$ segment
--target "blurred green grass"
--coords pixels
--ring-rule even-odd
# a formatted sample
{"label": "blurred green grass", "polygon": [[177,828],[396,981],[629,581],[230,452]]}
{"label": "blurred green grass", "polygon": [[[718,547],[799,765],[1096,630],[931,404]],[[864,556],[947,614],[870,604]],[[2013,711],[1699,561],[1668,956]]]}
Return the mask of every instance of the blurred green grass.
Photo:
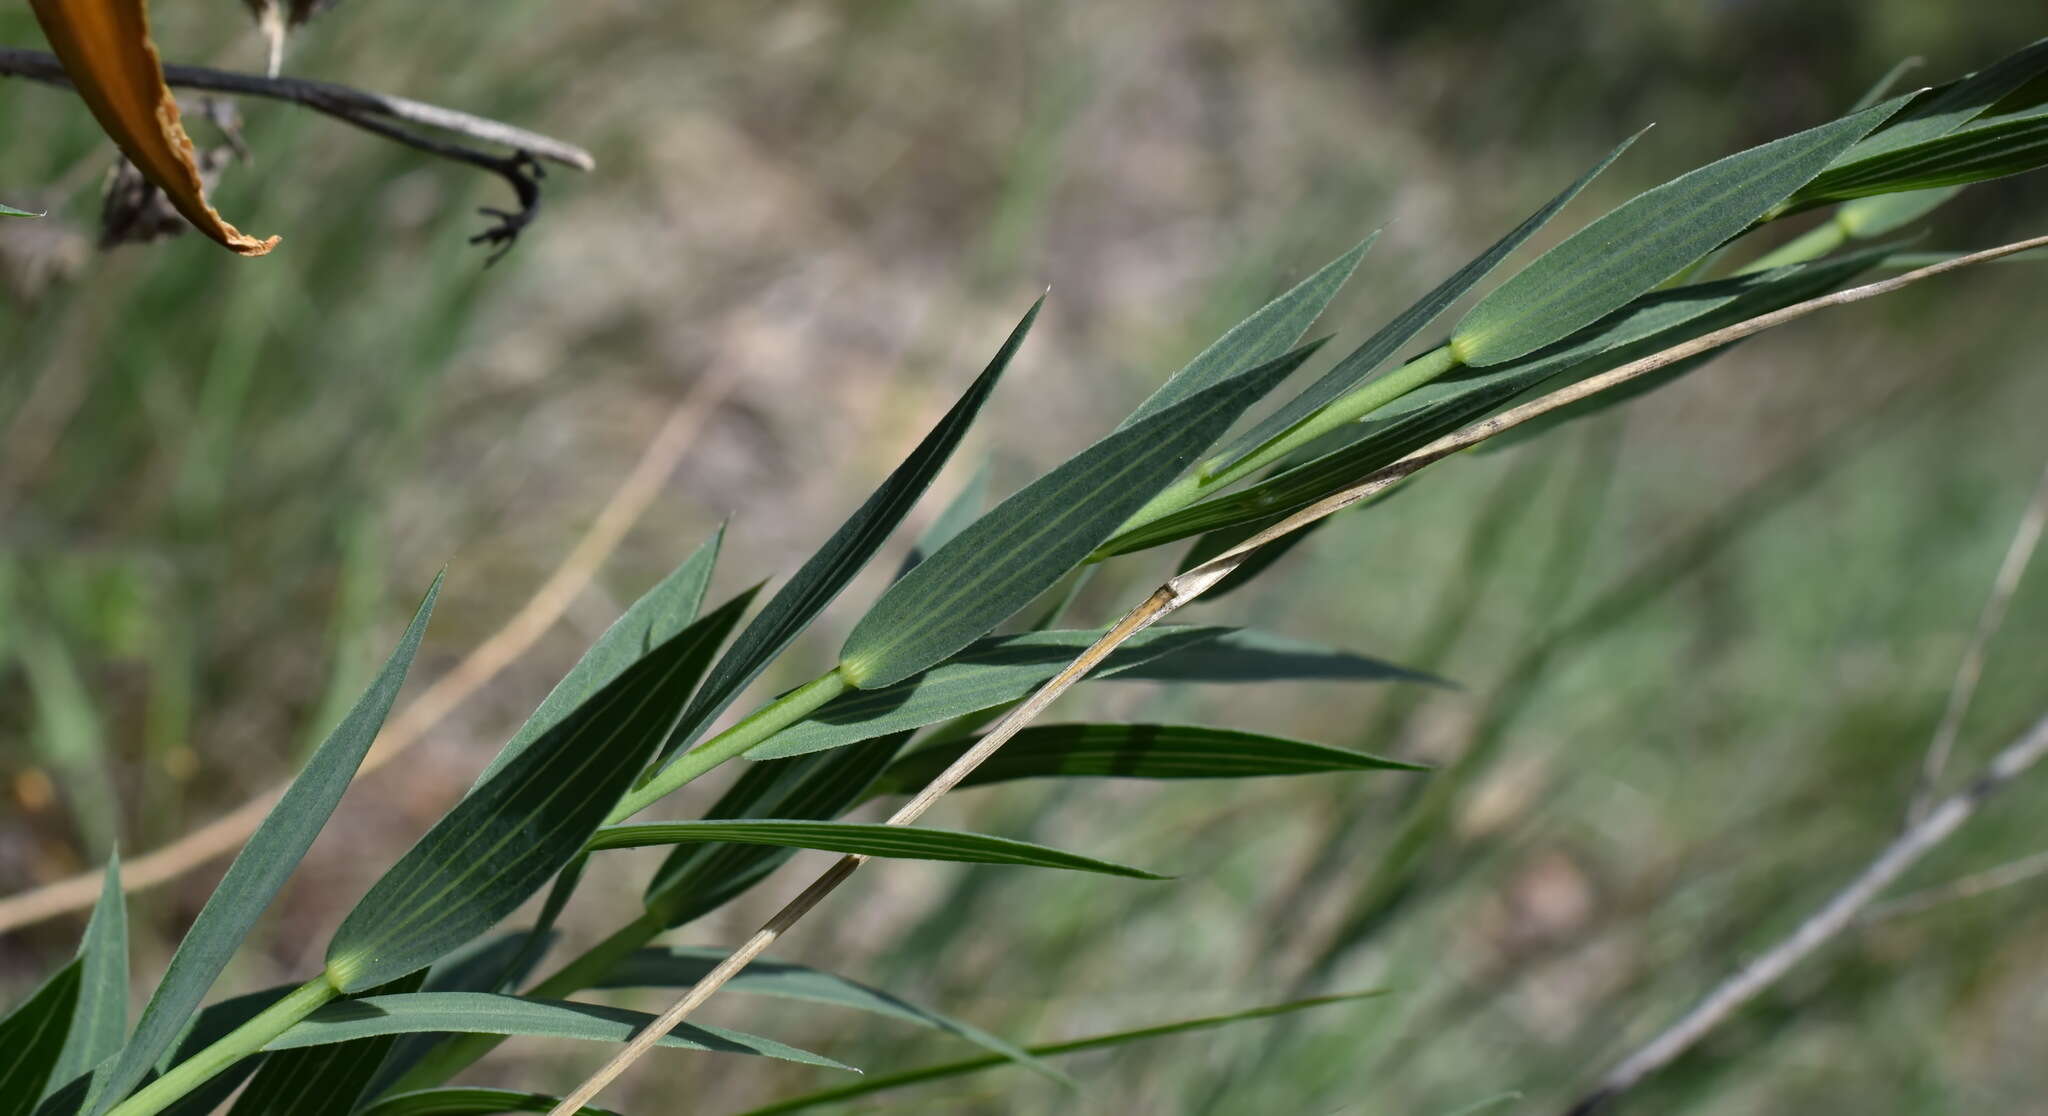
{"label": "blurred green grass", "polygon": [[[1047,4],[543,5],[523,0],[490,8],[340,6],[296,44],[289,69],[494,115],[591,146],[599,173],[552,176],[543,223],[495,270],[463,242],[502,186],[282,106],[244,104],[255,165],[231,169],[217,201],[240,227],[287,237],[269,260],[241,262],[194,238],[93,256],[38,294],[8,287],[0,378],[0,891],[77,870],[118,834],[124,850],[151,848],[285,775],[441,562],[454,570],[422,667],[450,661],[514,609],[579,531],[670,400],[713,365],[740,364],[747,383],[568,625],[403,765],[353,794],[228,992],[294,973],[368,879],[426,827],[610,614],[730,512],[728,585],[793,566],[1048,280],[1054,300],[983,440],[1005,489],[1072,448],[1243,311],[1384,221],[1389,231],[1329,321],[1356,338],[1643,122],[1661,123],[1559,227],[1703,160],[1831,115],[1905,53],[1926,55],[1930,82],[1973,67],[2039,33],[2020,6],[1619,4],[1532,9],[1490,4]],[[1544,1112],[1817,903],[1895,830],[1923,747],[2039,459],[2048,391],[2027,345],[2037,278],[2018,265],[1944,281],[1767,337],[1663,393],[1511,451],[1446,462],[1407,495],[1333,524],[1256,586],[1202,615],[1352,645],[1459,679],[1449,694],[1300,686],[1210,694],[1121,689],[1085,699],[1120,715],[1207,720],[1466,765],[1382,920],[1333,950],[1421,783],[1379,777],[1225,787],[1016,787],[963,794],[933,819],[1181,872],[1164,887],[919,866],[874,874],[788,949],[1018,1038],[1046,1039],[1274,1000],[1293,985],[1390,988],[1381,1001],[1078,1060],[1085,1111],[1447,1111],[1510,1089]],[[1626,1111],[2018,1111],[2048,1085],[2027,1037],[2042,1031],[2044,888],[2024,886],[1861,932],[1836,946],[1624,1107]],[[0,83],[5,195],[89,234],[95,191],[35,197],[39,183],[94,182],[107,156],[79,108],[55,90]],[[1965,730],[1961,772],[2039,710],[2048,596],[2037,574],[2018,597]],[[879,1070],[928,1060],[932,1040],[746,1002],[716,1015]],[[2023,784],[1913,874],[1909,888],[2033,852],[2046,791]],[[802,1088],[804,1073],[677,1060],[621,1095],[629,1110],[685,1085],[716,1111]],[[1976,187],[1936,216],[1926,248],[2037,231],[2039,178]],[[1076,1100],[1007,1070],[852,1111],[1071,1112]],[[158,12],[170,57],[253,67],[261,51],[232,3]],[[140,897],[140,970],[153,971],[211,883],[207,873]],[[0,981],[12,993],[70,948],[75,919],[8,936]],[[590,1052],[540,1046],[486,1074],[535,1088],[565,1082]],[[1124,604],[1165,556],[1088,586],[1087,615]],[[691,936],[733,939],[777,897],[773,886]],[[1631,607],[1580,617],[1646,562],[1655,575]],[[622,855],[589,893],[622,897],[647,858]],[[49,229],[0,227],[0,264]],[[0,12],[0,42],[35,44],[31,19]],[[1705,541],[1686,534],[1733,503],[1735,526]],[[603,909],[572,912],[571,939],[609,928]]]}

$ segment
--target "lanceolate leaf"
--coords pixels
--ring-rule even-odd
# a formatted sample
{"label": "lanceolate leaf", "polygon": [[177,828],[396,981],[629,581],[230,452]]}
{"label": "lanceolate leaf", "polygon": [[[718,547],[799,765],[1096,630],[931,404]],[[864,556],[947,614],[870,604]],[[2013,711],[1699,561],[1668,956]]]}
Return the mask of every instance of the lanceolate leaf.
{"label": "lanceolate leaf", "polygon": [[[519,1112],[548,1113],[560,1102],[560,1098],[545,1094],[516,1092],[508,1090],[470,1087],[452,1087],[409,1092],[388,1097],[360,1111],[359,1116],[489,1116],[493,1114]],[[586,1106],[578,1110],[578,1116],[620,1116],[612,1110]]]}
{"label": "lanceolate leaf", "polygon": [[[1381,993],[1367,992],[1313,998],[1266,1006],[1235,1013],[1184,1020],[1141,1028],[1104,1033],[1064,1042],[1037,1045],[1027,1048],[1031,1054],[1043,1057],[1116,1047],[1134,1042],[1288,1014],[1311,1008],[1366,999]],[[738,1116],[779,1116],[916,1084],[967,1075],[1006,1064],[1000,1057],[986,1056],[892,1074],[871,1076],[848,1086],[816,1092],[747,1111]]]}
{"label": "lanceolate leaf", "polygon": [[[349,1116],[399,1037],[395,1035],[381,1035],[317,1047],[269,1054],[227,1116]],[[422,971],[380,987],[375,995],[396,995],[417,992],[426,974]]]}
{"label": "lanceolate leaf", "polygon": [[[1025,1062],[1058,1080],[1067,1079],[1006,1040],[975,1027],[909,1003],[886,992],[837,975],[804,966],[757,959],[725,986],[731,991],[787,998],[853,1009],[948,1033],[986,1048],[1012,1060]],[[676,946],[640,950],[620,963],[596,988],[690,987],[727,958],[728,950]]]}
{"label": "lanceolate leaf", "polygon": [[641,657],[679,633],[697,618],[721,546],[724,526],[657,585],[641,597],[599,637],[557,685],[477,780],[480,785]]}
{"label": "lanceolate leaf", "polygon": [[271,250],[279,239],[258,240],[228,225],[206,200],[190,138],[183,127],[176,101],[166,84],[156,46],[151,39],[146,0],[31,0],[31,5],[52,48],[78,92],[106,132],[150,182],[162,190],[174,207],[202,232],[240,255],[260,256]]}
{"label": "lanceolate leaf", "polygon": [[986,835],[921,827],[779,819],[751,821],[703,821],[617,825],[600,828],[589,843],[593,852],[611,849],[708,842],[758,844],[892,858],[982,863],[1067,869],[1151,880],[1167,878],[1150,872],[1034,844]]}
{"label": "lanceolate leaf", "polygon": [[[992,784],[1027,778],[1088,776],[1160,779],[1238,778],[1374,770],[1426,770],[1420,766],[1368,754],[1258,734],[1194,726],[1135,724],[1036,725],[1022,731],[964,779],[961,787]],[[902,794],[919,790],[973,745],[970,740],[917,749],[895,762],[874,785],[876,794]]]}
{"label": "lanceolate leaf", "polygon": [[[1018,701],[1056,674],[1104,633],[1101,629],[1040,631],[982,639],[938,666],[888,687],[848,692],[746,753],[751,760],[777,759],[833,748],[891,733],[918,728]],[[1108,678],[1162,656],[1190,650],[1231,630],[1218,627],[1159,626],[1142,632],[1117,649],[1091,677]]]}
{"label": "lanceolate leaf", "polygon": [[559,722],[516,759],[464,798],[370,889],[335,934],[327,953],[328,979],[344,992],[357,992],[422,968],[496,924],[574,857],[653,753],[706,664],[752,596],[743,594],[662,644]]}
{"label": "lanceolate leaf", "polygon": [[1646,296],[1570,338],[1510,362],[1438,381],[1414,392],[1372,418],[1332,433],[1329,447],[1318,457],[1246,488],[1205,501],[1118,537],[1102,549],[1108,554],[1126,553],[1206,532],[1262,526],[1339,489],[1530,390],[1564,377],[1578,378],[1611,368],[1728,324],[1833,289],[1886,253],[1880,248],[1842,258],[1661,291]]}
{"label": "lanceolate leaf", "polygon": [[1922,93],[1906,111],[1844,153],[1836,165],[1862,162],[1879,155],[1911,147],[1953,132],[2035,77],[2048,72],[2048,39],[2042,39],[1967,77]]}
{"label": "lanceolate leaf", "polygon": [[1616,147],[1602,160],[1520,224],[1401,313],[1297,397],[1237,440],[1222,456],[1227,465],[1257,449],[1357,386],[1447,309],[1487,277],[1497,265],[1545,225],[1588,184],[1617,159],[1643,133],[1638,133]]}
{"label": "lanceolate leaf", "polygon": [[1141,421],[1118,430],[1010,497],[887,590],[851,633],[841,652],[840,672],[864,690],[890,685],[943,661],[1022,608],[1080,563],[1128,517],[1181,472],[1248,407],[1308,358],[1317,346],[1309,345],[1234,378],[1203,389]]}
{"label": "lanceolate leaf", "polygon": [[43,213],[26,211],[2,204],[0,204],[0,216],[23,218],[38,218],[47,215]]}
{"label": "lanceolate leaf", "polygon": [[[901,733],[826,753],[750,765],[706,814],[711,819],[764,818],[831,819],[864,799],[868,786],[893,757],[910,734]],[[793,854],[791,849],[753,845],[716,844],[678,846],[649,882],[644,899],[646,909],[667,926],[678,926],[710,912],[754,885]]]}
{"label": "lanceolate leaf", "polygon": [[1116,673],[1118,680],[1215,683],[1260,683],[1280,681],[1406,681],[1446,685],[1442,679],[1360,654],[1256,630],[1240,629],[1151,658]]}
{"label": "lanceolate leaf", "polygon": [[[419,990],[429,992],[452,991],[489,992],[503,991],[503,985],[524,983],[528,972],[508,973],[508,963],[523,953],[530,940],[525,932],[513,932],[472,945],[443,958],[428,973]],[[447,1034],[422,1033],[404,1036],[389,1053],[363,1096],[376,1097],[390,1090],[408,1070],[419,1063]],[[555,935],[546,935],[543,945],[553,942]]]}
{"label": "lanceolate leaf", "polygon": [[1832,167],[1791,198],[1786,210],[1790,211],[1844,199],[1970,183],[2029,171],[2048,164],[2048,109],[2034,113],[1987,119],[1937,137]]}
{"label": "lanceolate leaf", "polygon": [[[654,1018],[648,1014],[596,1005],[482,993],[452,992],[421,993],[342,1000],[325,1005],[266,1046],[268,1051],[297,1049],[372,1037],[423,1032],[442,1032],[537,1036],[621,1043]],[[763,1056],[837,1069],[852,1069],[842,1063],[771,1040],[726,1029],[685,1023],[659,1041],[665,1047]]]}
{"label": "lanceolate leaf", "polygon": [[1747,227],[1822,172],[1838,156],[1901,108],[1908,98],[1896,98],[1867,110],[1728,157],[1637,196],[1561,243],[1485,297],[1454,329],[1451,352],[1464,364],[1480,368],[1515,359],[1574,333],[1650,290]]}
{"label": "lanceolate leaf", "polygon": [[146,1006],[132,1036],[118,1056],[91,1110],[101,1113],[127,1094],[143,1077],[191,1020],[207,990],[299,861],[329,817],[383,724],[420,642],[443,580],[438,575],[398,646],[362,698],[317,750],[232,864],[171,959],[165,975]]}
{"label": "lanceolate leaf", "polygon": [[1302,337],[1344,285],[1380,234],[1376,231],[1355,247],[1236,325],[1175,374],[1119,424],[1118,430],[1135,424],[1201,390],[1231,378],[1261,364],[1285,355]]}
{"label": "lanceolate leaf", "polygon": [[685,747],[810,624],[879,549],[951,456],[1022,344],[1045,300],[1042,295],[1011,333],[994,358],[956,404],[885,481],[782,588],[723,656],[660,752],[664,758]]}
{"label": "lanceolate leaf", "polygon": [[0,1116],[29,1116],[44,1093],[62,1050],[79,995],[82,963],[74,959],[0,1020]]}
{"label": "lanceolate leaf", "polygon": [[100,1064],[120,1050],[127,1032],[129,956],[126,908],[117,855],[110,858],[103,878],[102,893],[90,917],[80,949],[81,979],[77,1005],[61,1055],[44,1090],[46,1095]]}

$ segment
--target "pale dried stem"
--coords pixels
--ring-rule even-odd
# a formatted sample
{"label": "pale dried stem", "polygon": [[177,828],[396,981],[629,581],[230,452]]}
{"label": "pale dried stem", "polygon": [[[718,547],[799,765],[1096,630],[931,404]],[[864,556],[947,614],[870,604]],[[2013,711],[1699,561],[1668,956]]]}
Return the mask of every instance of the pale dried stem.
{"label": "pale dried stem", "polygon": [[[887,821],[891,825],[908,825],[1120,645],[1215,586],[1260,547],[1382,491],[1424,467],[1527,422],[1634,379],[1749,336],[1827,308],[1862,301],[1953,270],[2048,245],[2046,235],[1946,260],[1891,278],[1807,300],[1698,337],[1661,352],[1593,376],[1440,438],[1338,493],[1311,504],[1216,557],[1173,578],[1119,620],[1109,631],[1011,713]],[[840,860],[773,916],[759,931],[551,1110],[548,1116],[572,1116],[851,875],[866,858],[851,855]],[[2043,721],[2038,744],[2048,750],[2048,721]]]}
{"label": "pale dried stem", "polygon": [[1901,917],[1909,916],[2027,882],[2048,873],[2048,851],[2042,851],[2014,861],[1962,877],[1945,884],[1929,887],[1882,903],[1874,904],[1863,913],[1859,920],[1862,925],[1871,925]]}
{"label": "pale dried stem", "polygon": [[[699,379],[669,415],[577,544],[519,610],[448,672],[400,709],[387,723],[359,770],[359,776],[393,761],[527,651],[554,625],[647,510],[698,434],[735,385],[736,371],[722,370]],[[164,883],[239,848],[261,822],[289,784],[282,784],[155,851],[122,862],[122,885],[128,893]],[[102,872],[91,871],[0,900],[0,932],[90,907],[99,896]]]}
{"label": "pale dried stem", "polygon": [[2013,597],[2048,522],[2048,467],[2044,467],[2041,477],[2011,539],[1978,620],[1977,628],[1957,667],[1942,717],[1928,749],[1907,813],[1908,825],[1923,817],[1935,793],[1982,675],[1988,647],[2002,626]]}
{"label": "pale dried stem", "polygon": [[1905,829],[1854,880],[1834,895],[1790,935],[1725,980],[1683,1016],[1611,1070],[1593,1091],[1567,1110],[1567,1116],[1588,1116],[1684,1053],[1742,1007],[1854,922],[1866,907],[1912,865],[1955,832],[1993,793],[2048,755],[2048,717],[2043,717],[2024,735],[1999,753],[1968,787],[1933,806],[1922,819]]}

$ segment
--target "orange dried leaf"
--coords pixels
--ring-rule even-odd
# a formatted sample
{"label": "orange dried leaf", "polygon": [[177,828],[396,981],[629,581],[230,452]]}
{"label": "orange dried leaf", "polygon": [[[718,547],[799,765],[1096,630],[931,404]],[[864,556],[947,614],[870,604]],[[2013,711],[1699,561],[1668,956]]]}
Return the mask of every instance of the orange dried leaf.
{"label": "orange dried leaf", "polygon": [[30,0],[49,43],[80,94],[102,126],[135,165],[195,227],[233,251],[246,256],[262,256],[277,244],[280,238],[256,239],[230,226],[206,200],[193,145],[182,125],[178,107],[164,79],[160,56],[150,36],[146,0]]}

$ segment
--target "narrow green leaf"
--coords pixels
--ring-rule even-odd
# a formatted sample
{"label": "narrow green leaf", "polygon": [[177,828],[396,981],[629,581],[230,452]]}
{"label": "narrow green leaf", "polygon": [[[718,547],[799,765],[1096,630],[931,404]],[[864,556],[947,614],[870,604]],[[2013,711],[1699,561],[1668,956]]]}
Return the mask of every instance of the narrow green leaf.
{"label": "narrow green leaf", "polygon": [[0,203],[0,216],[22,218],[40,218],[47,215],[43,212],[32,212],[19,209]]}
{"label": "narrow green leaf", "polygon": [[1310,387],[1233,443],[1221,456],[1227,465],[1243,458],[1355,388],[1448,308],[1486,278],[1504,259],[1536,233],[1643,134],[1639,132],[1613,149],[1608,155],[1480,255],[1463,266],[1387,324]]}
{"label": "narrow green leaf", "polygon": [[[230,1110],[227,1116],[349,1116],[361,1099],[400,1036],[380,1035],[344,1042],[265,1055],[262,1065]],[[423,970],[380,987],[372,995],[401,995],[418,991],[426,975]]]}
{"label": "narrow green leaf", "polygon": [[[497,992],[505,985],[523,984],[529,972],[511,970],[508,965],[523,954],[530,942],[525,932],[512,932],[465,947],[443,958],[430,969],[419,991]],[[401,1036],[362,1096],[377,1097],[390,1090],[405,1074],[429,1054],[439,1042],[452,1035],[425,1033]],[[556,936],[550,933],[542,941],[543,946],[552,942]]]}
{"label": "narrow green leaf", "polygon": [[590,839],[591,851],[691,843],[720,842],[808,849],[878,857],[1057,868],[1152,880],[1169,878],[1147,871],[1021,841],[980,834],[920,827],[782,819],[743,821],[700,821],[630,824],[603,827]]}
{"label": "narrow green leaf", "polygon": [[445,575],[437,576],[398,645],[363,697],[317,750],[229,868],[170,961],[167,971],[145,1008],[134,1033],[116,1059],[90,1111],[97,1115],[128,1094],[186,1027],[212,983],[298,863],[334,809],[380,729],[417,650]]}
{"label": "narrow green leaf", "polygon": [[[752,760],[779,759],[837,747],[982,711],[1024,698],[1102,636],[1106,629],[1033,632],[981,639],[938,666],[890,686],[850,692],[829,702],[803,721],[784,729],[746,754]],[[1159,657],[1189,650],[1230,630],[1216,627],[1158,626],[1138,634],[1115,651],[1091,677],[1105,679]]]}
{"label": "narrow green leaf", "polygon": [[1333,432],[1316,457],[1248,487],[1207,500],[1119,536],[1101,549],[1106,554],[1128,553],[1199,534],[1263,527],[1357,480],[1519,396],[1560,379],[1576,379],[1612,368],[1723,326],[1835,288],[1887,254],[1880,248],[1829,260],[1653,292],[1567,339],[1514,360],[1440,380],[1418,390],[1371,418]]}
{"label": "narrow green leaf", "polygon": [[899,579],[980,517],[987,505],[989,486],[989,468],[985,462],[972,476],[919,537],[895,575]]}
{"label": "narrow green leaf", "polygon": [[[443,1032],[535,1036],[622,1043],[656,1017],[643,1013],[590,1004],[471,992],[422,992],[403,995],[367,997],[328,1003],[264,1047],[268,1051],[290,1050],[373,1037],[421,1032]],[[725,1029],[684,1023],[660,1041],[663,1047],[755,1055],[837,1069],[852,1069],[839,1062],[765,1038]]]}
{"label": "narrow green leaf", "polygon": [[357,992],[424,967],[497,924],[576,855],[662,741],[691,688],[750,600],[751,590],[692,624],[634,664],[552,728],[499,773],[469,793],[369,890],[337,931],[326,954],[328,979],[344,992]]}
{"label": "narrow green leaf", "polygon": [[[1074,1040],[1029,1046],[1029,1053],[1042,1057],[1116,1047],[1135,1042],[1229,1025],[1234,1023],[1276,1017],[1316,1007],[1356,1001],[1383,994],[1375,991],[1303,999],[1228,1014],[1196,1018],[1141,1028],[1103,1033]],[[886,1075],[872,1076],[848,1086],[815,1092],[750,1110],[737,1116],[778,1116],[908,1086],[957,1077],[1004,1065],[1002,1057],[984,1056]]]}
{"label": "narrow green leaf", "polygon": [[[388,1097],[362,1110],[358,1116],[489,1116],[502,1113],[527,1112],[548,1113],[560,1102],[560,1098],[544,1094],[475,1087],[453,1087],[415,1091]],[[620,1116],[612,1110],[586,1106],[578,1109],[579,1116]]]}
{"label": "narrow green leaf", "polygon": [[1886,96],[1905,75],[1924,64],[1924,59],[1917,56],[1910,56],[1900,60],[1865,91],[1850,108],[1851,112],[1861,111],[1873,106]]}
{"label": "narrow green leaf", "polygon": [[1236,325],[1172,376],[1118,425],[1119,430],[1136,424],[1196,393],[1286,354],[1305,334],[1352,275],[1361,259],[1381,234],[1376,230],[1358,245]]}
{"label": "narrow green leaf", "polygon": [[523,752],[540,737],[650,651],[668,641],[697,619],[721,546],[725,529],[724,525],[663,580],[641,597],[604,631],[537,708],[476,781],[479,786]]}
{"label": "narrow green leaf", "polygon": [[2032,79],[2048,72],[2048,39],[2041,39],[1971,75],[1919,95],[1908,109],[1845,152],[1838,160],[1838,165],[1861,162],[1883,154],[1918,145],[1953,132]]}
{"label": "narrow green leaf", "polygon": [[1121,681],[1141,681],[1219,683],[1260,683],[1280,681],[1410,681],[1442,686],[1450,685],[1439,677],[1348,651],[1256,630],[1240,629],[1157,656],[1116,674]]}
{"label": "narrow green leaf", "polygon": [[1045,300],[1039,297],[966,393],[880,486],[782,588],[722,657],[659,753],[664,760],[686,746],[810,624],[879,549],[949,459],[1022,344]]}
{"label": "narrow green leaf", "polygon": [[486,991],[513,991],[538,962],[541,955],[555,935],[554,928],[580,881],[588,858],[579,854],[558,873],[533,926],[527,932],[521,949],[508,959],[497,980]]}
{"label": "narrow green leaf", "polygon": [[1566,337],[1629,303],[1743,230],[1827,168],[1828,164],[1902,107],[1908,98],[1895,98],[1874,108],[1732,155],[1637,196],[1565,240],[1487,295],[1454,329],[1451,350],[1466,365],[1482,368],[1515,359]]}
{"label": "narrow green leaf", "polygon": [[119,854],[110,857],[103,878],[102,893],[90,917],[80,948],[81,980],[77,1004],[62,1052],[45,1088],[45,1096],[106,1061],[121,1049],[127,1030],[129,959],[127,914],[119,867]]}
{"label": "narrow green leaf", "polygon": [[1987,119],[1913,145],[1893,149],[1853,161],[1845,161],[1816,178],[1788,201],[1788,212],[1841,200],[1899,192],[1961,185],[2026,172],[2048,164],[2048,109],[2026,114]]}
{"label": "narrow green leaf", "polygon": [[[868,786],[895,755],[910,734],[902,732],[831,752],[749,765],[707,812],[708,819],[804,818],[830,820],[864,799]],[[679,846],[666,860],[645,889],[644,905],[667,927],[679,926],[715,909],[757,883],[794,854],[792,849],[751,845],[715,844]]]}
{"label": "narrow green leaf", "polygon": [[[1426,771],[1423,766],[1363,753],[1253,733],[1193,726],[1142,724],[1072,724],[1027,727],[965,778],[962,787],[1046,777],[1109,777],[1159,779],[1241,778],[1375,770]],[[904,794],[920,789],[968,750],[974,741],[959,741],[916,750],[897,760],[874,785],[875,794]]]}
{"label": "narrow green leaf", "polygon": [[[725,986],[732,992],[759,994],[848,1008],[947,1033],[981,1046],[1011,1060],[1023,1062],[1065,1084],[1072,1081],[1008,1041],[976,1027],[910,1003],[887,992],[837,975],[800,965],[764,959],[753,962]],[[596,988],[691,987],[727,958],[728,950],[677,946],[639,950],[620,963]]]}
{"label": "narrow green leaf", "polygon": [[0,1020],[0,1116],[30,1116],[45,1091],[65,1045],[68,1030],[79,999],[83,964],[75,959],[51,977]]}
{"label": "narrow green leaf", "polygon": [[1318,342],[1193,394],[1141,421],[1114,432],[1010,497],[887,590],[855,627],[841,651],[840,673],[864,690],[888,686],[943,661],[1037,598],[1111,535],[1123,521],[1188,467],[1237,417],[1314,353]]}

